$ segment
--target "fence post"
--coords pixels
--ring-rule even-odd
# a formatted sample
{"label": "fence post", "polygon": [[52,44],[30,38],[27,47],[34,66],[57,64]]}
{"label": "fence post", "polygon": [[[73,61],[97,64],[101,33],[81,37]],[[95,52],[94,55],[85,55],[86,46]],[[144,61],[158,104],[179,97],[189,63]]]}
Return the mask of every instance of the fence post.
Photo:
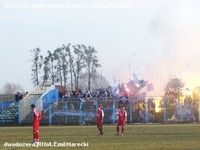
{"label": "fence post", "polygon": [[[3,116],[3,102],[0,103],[1,105],[1,115]],[[3,117],[0,118],[2,118],[2,121],[1,121],[3,125],[4,119],[3,121]]]}
{"label": "fence post", "polygon": [[182,107],[184,107],[182,103],[180,103],[181,109],[181,114],[180,119],[182,123],[183,120],[183,114],[184,108]]}
{"label": "fence post", "polygon": [[164,117],[163,115],[164,119],[163,117],[163,122],[166,122],[167,118],[167,102],[165,96],[164,98]]}
{"label": "fence post", "polygon": [[198,100],[198,121],[200,124],[200,100]]}
{"label": "fence post", "polygon": [[130,98],[129,100],[130,104],[129,102],[130,112],[130,116],[129,114],[130,118],[130,123],[132,123],[132,108],[133,104]]}
{"label": "fence post", "polygon": [[79,118],[79,125],[83,123],[82,122],[83,118],[82,120],[83,114],[83,110],[82,112],[83,106],[83,102],[81,100],[79,110],[80,113]]}
{"label": "fence post", "polygon": [[145,122],[147,125],[149,118],[149,107],[148,109],[149,105],[149,101],[148,97],[146,97],[145,106]]}
{"label": "fence post", "polygon": [[49,109],[49,125],[52,125],[52,104],[50,104]]}
{"label": "fence post", "polygon": [[112,117],[113,115],[112,122],[114,125],[115,121],[115,104],[116,100],[114,96],[112,98],[113,106],[112,111],[113,109],[113,114]]}
{"label": "fence post", "polygon": [[17,119],[18,125],[20,125],[19,112],[19,102],[16,102],[16,107],[17,111],[16,116],[17,114]]}
{"label": "fence post", "polygon": [[64,106],[65,118],[65,126],[67,123],[67,112],[68,110],[67,101],[65,101]]}

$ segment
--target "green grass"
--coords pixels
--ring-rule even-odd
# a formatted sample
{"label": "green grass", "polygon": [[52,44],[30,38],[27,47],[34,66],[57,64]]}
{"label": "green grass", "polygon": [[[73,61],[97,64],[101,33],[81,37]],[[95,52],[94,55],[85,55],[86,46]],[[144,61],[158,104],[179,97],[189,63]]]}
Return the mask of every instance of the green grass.
{"label": "green grass", "polygon": [[5,147],[4,144],[5,142],[12,143],[20,142],[21,143],[31,143],[32,139],[32,127],[0,127],[0,149],[10,150],[19,149],[66,149],[79,150],[77,149],[86,150],[200,150],[200,124],[178,124],[174,125],[170,124],[171,125],[126,125],[125,136],[116,136],[116,131],[114,125],[107,126],[106,124],[104,127],[104,136],[97,136],[97,131],[96,126],[42,126],[40,130],[41,134],[41,141],[46,142],[59,142],[57,143],[66,142],[88,142],[90,146],[86,147],[26,147],[22,148],[18,147]]}

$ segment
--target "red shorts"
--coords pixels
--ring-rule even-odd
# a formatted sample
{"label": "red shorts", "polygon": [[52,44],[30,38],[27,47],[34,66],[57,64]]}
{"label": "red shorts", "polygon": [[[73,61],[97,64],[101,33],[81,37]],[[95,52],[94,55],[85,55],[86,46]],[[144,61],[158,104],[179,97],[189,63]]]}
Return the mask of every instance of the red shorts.
{"label": "red shorts", "polygon": [[97,126],[102,126],[103,124],[103,120],[101,119],[97,119],[96,122]]}
{"label": "red shorts", "polygon": [[34,121],[33,124],[33,130],[38,131],[39,129],[39,121]]}
{"label": "red shorts", "polygon": [[117,122],[117,126],[125,126],[126,122],[127,121],[123,121],[119,120]]}

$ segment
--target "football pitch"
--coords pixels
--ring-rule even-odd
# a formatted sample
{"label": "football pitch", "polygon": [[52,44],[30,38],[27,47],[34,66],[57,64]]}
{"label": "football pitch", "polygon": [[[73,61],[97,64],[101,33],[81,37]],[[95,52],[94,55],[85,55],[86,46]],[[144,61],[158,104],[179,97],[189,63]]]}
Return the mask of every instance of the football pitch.
{"label": "football pitch", "polygon": [[41,141],[40,145],[31,145],[32,137],[32,127],[0,127],[0,150],[29,149],[54,149],[91,150],[200,150],[200,124],[157,124],[145,125],[143,124],[139,125],[133,124],[135,125],[127,125],[123,136],[116,136],[116,129],[115,125],[104,125],[104,136],[97,136],[97,130],[96,126],[42,126],[40,129],[41,137]]}

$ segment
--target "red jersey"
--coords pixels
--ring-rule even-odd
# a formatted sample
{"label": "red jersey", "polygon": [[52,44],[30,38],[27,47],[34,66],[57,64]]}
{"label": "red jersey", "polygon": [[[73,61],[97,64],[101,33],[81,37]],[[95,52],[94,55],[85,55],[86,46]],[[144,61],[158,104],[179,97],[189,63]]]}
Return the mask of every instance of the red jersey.
{"label": "red jersey", "polygon": [[34,108],[32,112],[33,124],[33,128],[37,130],[39,129],[39,125],[42,115],[40,111],[36,108]]}
{"label": "red jersey", "polygon": [[41,112],[36,108],[34,108],[33,111],[32,115],[33,119],[33,122],[38,121],[40,121],[41,117],[41,113],[40,115]]}
{"label": "red jersey", "polygon": [[42,118],[42,114],[37,108],[33,108],[32,112],[33,124],[33,142],[39,142],[39,129],[40,121]]}
{"label": "red jersey", "polygon": [[125,124],[127,120],[127,114],[126,110],[125,110],[121,108],[121,109],[118,110],[117,114],[118,120],[117,121],[118,125],[125,125]]}
{"label": "red jersey", "polygon": [[104,112],[102,108],[100,107],[98,107],[97,114],[96,115],[96,119],[97,125],[102,125],[103,124]]}

